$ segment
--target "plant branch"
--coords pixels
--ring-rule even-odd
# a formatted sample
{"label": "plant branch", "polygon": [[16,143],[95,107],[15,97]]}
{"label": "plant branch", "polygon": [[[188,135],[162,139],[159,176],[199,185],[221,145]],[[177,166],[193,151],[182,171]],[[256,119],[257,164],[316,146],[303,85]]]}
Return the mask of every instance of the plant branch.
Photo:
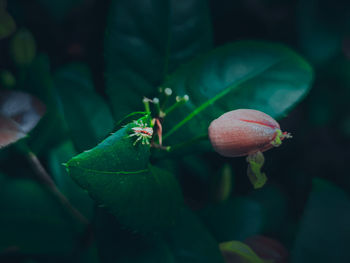
{"label": "plant branch", "polygon": [[69,201],[59,190],[50,176],[34,153],[30,151],[26,151],[26,156],[36,173],[37,177],[38,180],[47,187],[50,191],[57,199],[67,210],[67,211],[71,213],[71,215],[84,225],[87,226],[90,224],[86,217],[81,214]]}

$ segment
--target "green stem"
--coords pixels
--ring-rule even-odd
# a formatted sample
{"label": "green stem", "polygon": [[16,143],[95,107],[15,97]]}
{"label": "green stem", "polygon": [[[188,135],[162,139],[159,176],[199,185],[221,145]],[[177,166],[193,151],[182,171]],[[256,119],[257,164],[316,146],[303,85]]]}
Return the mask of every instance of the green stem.
{"label": "green stem", "polygon": [[162,101],[161,99],[162,103],[160,108],[162,112],[163,112],[166,105],[170,96],[172,95],[172,91],[171,89],[167,87],[168,88],[164,88],[164,90],[162,90],[163,98]]}
{"label": "green stem", "polygon": [[149,99],[145,98],[144,97],[143,102],[145,109],[146,112],[148,113],[152,112],[150,110]]}
{"label": "green stem", "polygon": [[50,191],[59,201],[71,214],[74,217],[84,225],[87,226],[89,225],[89,221],[79,212],[59,190],[52,179],[43,166],[37,157],[33,152],[29,151],[30,152],[27,152],[26,156],[28,160],[31,164],[37,175],[38,180],[46,186]]}
{"label": "green stem", "polygon": [[154,106],[155,104],[156,114],[158,116],[160,116],[161,113],[160,102],[158,98],[154,98],[153,101]]}
{"label": "green stem", "polygon": [[188,97],[186,94],[184,97],[180,98],[178,98],[176,102],[166,110],[164,112],[164,116],[168,115],[169,114],[177,108],[182,105],[188,101]]}

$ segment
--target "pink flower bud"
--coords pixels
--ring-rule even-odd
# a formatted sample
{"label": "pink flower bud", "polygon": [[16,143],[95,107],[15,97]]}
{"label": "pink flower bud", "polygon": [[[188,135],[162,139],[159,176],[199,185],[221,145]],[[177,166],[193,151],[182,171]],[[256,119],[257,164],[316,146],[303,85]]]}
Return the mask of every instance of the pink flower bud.
{"label": "pink flower bud", "polygon": [[228,112],[222,115],[211,123],[209,127],[209,138],[215,151],[224,156],[229,157],[234,157],[250,155],[259,152],[265,151],[273,147],[277,147],[281,144],[281,140],[291,137],[289,134],[281,132],[279,124],[270,116],[260,111],[248,109],[240,109]]}

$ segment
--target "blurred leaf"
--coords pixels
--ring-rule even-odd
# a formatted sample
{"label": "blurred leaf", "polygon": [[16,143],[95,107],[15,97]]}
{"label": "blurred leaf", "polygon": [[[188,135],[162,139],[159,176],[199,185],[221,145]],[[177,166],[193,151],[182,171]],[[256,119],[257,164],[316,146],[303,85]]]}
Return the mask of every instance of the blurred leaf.
{"label": "blurred leaf", "polygon": [[50,153],[49,158],[49,167],[54,180],[57,186],[60,190],[70,201],[74,206],[88,218],[91,219],[93,215],[94,202],[89,196],[87,192],[78,186],[68,174],[64,166],[64,163],[68,162],[73,156],[77,154],[72,143],[68,141],[53,149]]}
{"label": "blurred leaf", "polygon": [[21,29],[16,32],[16,33],[11,42],[11,46],[12,58],[17,66],[21,67],[24,66],[28,66],[32,62],[36,55],[36,45],[34,37],[31,32],[26,29]]}
{"label": "blurred leaf", "polygon": [[222,263],[223,260],[216,242],[210,235],[199,220],[187,209],[183,209],[180,214],[178,222],[171,228],[162,235],[156,235],[149,234],[146,236],[139,234],[130,232],[124,229],[119,225],[114,217],[99,211],[97,219],[97,239],[102,263],[122,262],[133,263],[131,262],[168,263]]}
{"label": "blurred leaf", "polygon": [[226,263],[265,263],[265,261],[260,258],[255,253],[249,246],[241,242],[237,241],[228,241],[230,242],[225,242],[220,244],[220,249],[223,254],[224,254],[226,261]]}
{"label": "blurred leaf", "polygon": [[9,118],[0,114],[0,148],[4,147],[17,141],[23,138],[27,135],[24,131],[22,131],[19,125],[15,122]]}
{"label": "blurred leaf", "polygon": [[259,190],[253,192],[249,195],[244,197],[235,197],[218,204],[212,204],[200,211],[199,214],[215,238],[220,242],[235,240],[242,241],[251,236],[263,233],[278,233],[283,226],[287,215],[287,201],[285,195],[277,188],[271,186],[267,186]]}
{"label": "blurred leaf", "polygon": [[23,132],[26,133],[30,132],[37,124],[43,115],[45,114],[46,108],[44,104],[41,101],[27,93],[19,91],[2,90],[0,93],[0,113],[5,116],[11,119],[18,124]]}
{"label": "blurred leaf", "polygon": [[0,40],[5,38],[8,37],[15,32],[16,28],[16,24],[12,16],[4,9],[3,10],[0,6]]}
{"label": "blurred leaf", "polygon": [[95,240],[89,247],[87,251],[81,256],[81,258],[80,262],[85,263],[101,263],[99,255],[97,246],[97,242]]}
{"label": "blurred leaf", "polygon": [[265,233],[272,233],[276,234],[280,233],[284,226],[285,226],[285,222],[288,218],[288,213],[287,198],[285,193],[279,188],[273,185],[267,185],[263,188],[252,192],[248,197],[258,202],[262,206],[263,210],[263,228]]}
{"label": "blurred leaf", "polygon": [[199,212],[201,218],[217,241],[221,242],[233,240],[238,240],[242,241],[247,237],[261,233],[263,228],[263,207],[256,201],[241,197],[237,197],[215,205],[211,205]]}
{"label": "blurred leaf", "polygon": [[100,256],[101,263],[144,263],[175,263],[173,256],[163,239],[159,236],[155,235],[150,235],[144,236],[140,234],[126,230],[125,228],[118,223],[115,217],[107,213],[103,210],[99,209],[97,214],[96,227],[96,238]]}
{"label": "blurred leaf", "polygon": [[95,92],[91,73],[86,65],[77,63],[65,66],[56,72],[54,79],[56,88],[60,96],[66,121],[69,127],[73,141],[78,151],[81,152],[95,146],[112,131],[114,123],[112,116],[107,106],[101,97]]}
{"label": "blurred leaf", "polygon": [[72,10],[80,5],[86,1],[87,0],[37,0],[46,10],[50,15],[56,22],[62,23]]}
{"label": "blurred leaf", "polygon": [[172,88],[175,93],[180,96],[189,95],[190,100],[176,110],[176,114],[170,114],[164,123],[168,133],[164,136],[164,140],[176,131],[176,142],[182,142],[206,133],[211,121],[228,111],[240,108],[250,108],[262,111],[275,118],[280,118],[286,115],[309,91],[313,75],[311,68],[302,58],[288,48],[278,44],[259,42],[241,41],[220,47],[204,56],[198,58],[185,65],[168,78],[164,85]]}
{"label": "blurred leaf", "polygon": [[29,179],[16,179],[0,175],[0,208],[2,212],[0,219],[0,252],[10,247],[19,252],[24,253],[46,255],[50,254],[67,255],[73,251],[78,233],[68,216],[64,216],[62,207],[48,192],[35,182]]}
{"label": "blurred leaf", "polygon": [[313,181],[312,189],[301,220],[298,233],[296,238],[292,255],[292,262],[299,263],[311,263],[346,262],[350,262],[350,255],[348,249],[348,244],[350,244],[350,199],[348,194],[338,187],[323,179],[315,178]]}
{"label": "blurred leaf", "polygon": [[278,263],[287,263],[288,261],[289,254],[287,250],[281,243],[274,239],[269,238],[264,236],[252,236],[245,240],[244,243],[248,245],[258,256],[265,260],[269,262]]}
{"label": "blurred leaf", "polygon": [[58,99],[54,90],[49,61],[47,56],[43,54],[39,54],[34,60],[29,67],[21,70],[19,79],[16,88],[23,90],[39,98],[46,106],[46,113],[35,129],[30,134],[29,142],[32,150],[37,153],[41,153],[49,148],[62,142],[66,135],[67,128],[62,115],[58,109]]}
{"label": "blurred leaf", "polygon": [[3,147],[20,139],[26,136],[37,124],[45,112],[45,105],[40,101],[36,98],[26,93],[18,91],[2,90],[0,93],[0,132],[1,136],[0,143],[0,147]]}
{"label": "blurred leaf", "polygon": [[149,165],[150,146],[139,143],[134,146],[135,137],[128,136],[133,132],[131,128],[136,126],[136,123],[131,123],[110,136],[96,147],[77,156],[70,160],[67,165],[68,172],[72,177],[82,188],[87,190],[91,196],[98,203],[107,207],[118,219],[123,224],[137,230],[142,230],[146,231],[159,229],[173,224],[180,205],[182,203],[181,192],[176,180],[173,175],[159,168]]}
{"label": "blurred leaf", "polygon": [[297,32],[300,34],[300,43],[306,57],[316,64],[323,64],[340,53],[342,47],[343,37],[350,35],[350,23],[348,19],[350,14],[349,3],[345,2],[341,5],[335,4],[327,0],[300,0],[297,10],[298,28]]}
{"label": "blurred leaf", "polygon": [[107,92],[114,110],[114,115],[118,119],[129,113],[140,109],[143,96],[156,96],[157,88],[165,79],[167,75],[179,65],[201,53],[210,49],[212,40],[210,19],[207,1],[199,0],[142,0],[138,1],[118,0],[113,0],[111,5],[105,42],[105,50],[107,82]]}
{"label": "blurred leaf", "polygon": [[219,250],[218,244],[208,231],[200,220],[188,209],[182,209],[178,220],[174,227],[165,233],[165,239],[176,260],[175,262],[184,263],[222,263],[224,262],[221,254]]}

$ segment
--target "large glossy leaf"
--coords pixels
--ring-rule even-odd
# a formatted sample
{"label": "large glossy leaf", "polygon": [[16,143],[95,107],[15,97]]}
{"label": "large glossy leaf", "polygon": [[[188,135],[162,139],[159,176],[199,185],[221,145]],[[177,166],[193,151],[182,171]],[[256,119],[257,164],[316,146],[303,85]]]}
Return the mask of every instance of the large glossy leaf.
{"label": "large glossy leaf", "polygon": [[240,108],[250,108],[260,110],[276,118],[280,118],[286,115],[309,91],[312,79],[312,69],[304,60],[293,51],[282,45],[262,42],[241,41],[220,47],[204,56],[198,58],[185,65],[167,79],[164,85],[172,88],[175,93],[180,96],[189,95],[189,101],[168,116],[165,122],[168,131],[164,139],[176,132],[177,141],[187,140],[202,134],[206,134],[211,121],[228,111]]}
{"label": "large glossy leaf", "polygon": [[69,127],[71,136],[76,147],[79,152],[86,150],[95,146],[113,130],[114,122],[110,111],[103,99],[95,92],[92,79],[91,73],[86,65],[77,63],[65,66],[56,72],[54,79],[56,88],[61,100],[66,121]]}
{"label": "large glossy leaf", "polygon": [[212,39],[211,34],[211,24],[206,0],[141,0],[137,1],[121,0],[113,0],[110,9],[105,45],[105,53],[107,80],[107,93],[110,99],[116,117],[120,118],[129,113],[139,109],[142,105],[141,101],[143,96],[154,96],[158,87],[164,80],[167,74],[172,71],[179,65],[198,54],[208,50],[211,46]]}
{"label": "large glossy leaf", "polygon": [[88,191],[92,198],[96,200],[99,204],[106,206],[118,219],[123,224],[137,230],[154,230],[168,226],[173,224],[182,200],[180,190],[176,180],[173,175],[159,168],[149,165],[150,146],[139,143],[134,145],[135,137],[129,137],[132,132],[131,128],[137,124],[131,123],[106,139],[96,147],[77,156],[68,162],[67,167],[69,173],[80,186]]}
{"label": "large glossy leaf", "polygon": [[70,160],[74,156],[77,154],[71,141],[67,141],[54,149],[50,152],[48,160],[49,162],[49,168],[52,176],[57,186],[64,195],[68,198],[72,205],[78,209],[86,217],[90,219],[92,218],[93,214],[94,203],[86,191],[79,187],[68,174],[63,164]]}
{"label": "large glossy leaf", "polygon": [[348,245],[350,241],[350,196],[338,187],[327,181],[320,179],[314,179],[311,193],[309,197],[296,239],[292,256],[292,262],[297,263],[306,263],[346,262],[350,262],[350,255],[348,249]]}
{"label": "large glossy leaf", "polygon": [[97,217],[97,222],[96,235],[102,263],[116,262],[139,263],[207,263],[224,263],[219,250],[218,243],[213,239],[199,220],[195,217],[191,211],[184,209],[180,213],[178,222],[163,234],[146,236],[125,230],[114,218],[100,211]]}
{"label": "large glossy leaf", "polygon": [[9,248],[22,253],[39,254],[43,255],[54,254],[62,256],[70,254],[75,247],[78,234],[70,217],[65,214],[65,211],[59,203],[51,196],[47,190],[37,183],[29,179],[15,179],[0,174],[0,208],[2,212],[0,219],[0,253]]}

